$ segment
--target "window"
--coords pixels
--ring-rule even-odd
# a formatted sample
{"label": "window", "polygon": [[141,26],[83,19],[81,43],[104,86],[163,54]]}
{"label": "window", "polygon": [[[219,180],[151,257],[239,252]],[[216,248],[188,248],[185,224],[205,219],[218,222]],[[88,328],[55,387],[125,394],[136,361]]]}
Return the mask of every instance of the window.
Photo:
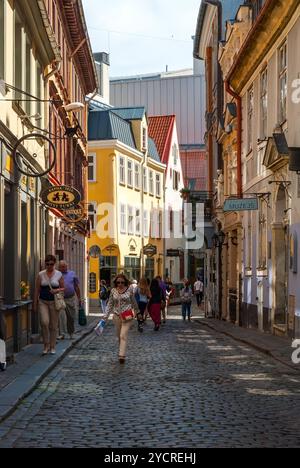
{"label": "window", "polygon": [[287,45],[286,43],[279,49],[279,100],[280,98],[279,107],[279,115],[280,123],[282,123],[286,120],[287,114]]}
{"label": "window", "polygon": [[[22,23],[19,16],[15,10],[14,31],[14,84],[18,89],[22,89],[23,65],[22,56],[23,46],[22,48],[23,40],[23,30]],[[16,99],[22,99],[22,94],[16,91],[15,96]]]}
{"label": "window", "polygon": [[152,209],[150,217],[151,233],[151,238],[156,239],[160,238],[160,213],[158,209]]}
{"label": "window", "polygon": [[121,204],[120,211],[120,226],[121,232],[122,234],[126,234],[127,230],[126,227],[126,206],[125,204]]}
{"label": "window", "polygon": [[248,151],[251,151],[253,147],[253,121],[254,101],[254,91],[253,86],[248,90],[247,101],[247,108],[248,118],[247,133]]}
{"label": "window", "polygon": [[147,172],[147,168],[143,168],[143,185],[144,193],[147,193],[148,191],[148,183]]}
{"label": "window", "polygon": [[138,208],[136,208],[135,213],[135,234],[139,236],[141,235],[141,210]]}
{"label": "window", "polygon": [[155,273],[155,260],[151,258],[147,258],[146,261],[145,270],[145,274],[146,278],[152,281],[154,277]]}
{"label": "window", "polygon": [[127,182],[129,187],[133,187],[133,165],[132,161],[128,160],[127,167],[127,174],[128,172],[127,178]]}
{"label": "window", "polygon": [[148,211],[146,210],[144,210],[143,223],[143,227],[144,237],[148,237],[149,235],[149,223],[148,219],[149,219],[148,215]]}
{"label": "window", "polygon": [[129,235],[133,235],[134,233],[134,219],[133,208],[132,206],[128,206],[128,233]]}
{"label": "window", "polygon": [[173,156],[173,160],[175,167],[177,164],[179,155],[179,151],[177,146],[178,145],[174,144],[172,150]]}
{"label": "window", "polygon": [[140,258],[125,257],[125,274],[130,280],[134,279],[138,281],[140,280],[141,274],[141,263]]}
{"label": "window", "polygon": [[160,174],[156,174],[156,196],[160,198],[161,196],[161,178]]}
{"label": "window", "polygon": [[90,202],[88,206],[88,217],[90,221],[91,230],[94,231],[96,230],[97,212],[97,203],[95,202]]}
{"label": "window", "polygon": [[[32,71],[31,62],[31,45],[27,37],[26,44],[26,78],[25,89],[28,94],[31,94],[31,69]],[[27,100],[26,105],[26,113],[31,116],[31,102]]]}
{"label": "window", "polygon": [[88,157],[88,178],[89,182],[96,182],[96,155],[94,154],[90,154]]}
{"label": "window", "polygon": [[246,236],[247,253],[246,264],[246,270],[251,271],[252,269],[252,215],[250,211],[249,210],[248,215],[247,231]]}
{"label": "window", "polygon": [[42,117],[42,104],[40,100],[41,100],[42,96],[42,69],[41,65],[37,62],[36,67],[36,96],[38,99],[37,103],[36,104],[36,108],[37,114],[41,115]]}
{"label": "window", "polygon": [[142,148],[143,150],[147,150],[148,146],[147,142],[148,138],[148,133],[146,128],[143,128],[142,144]]}
{"label": "window", "polygon": [[0,79],[4,79],[4,70],[5,62],[4,58],[5,52],[5,22],[4,17],[5,19],[4,10],[4,1],[2,0],[0,2]]}
{"label": "window", "polygon": [[180,175],[177,171],[173,171],[173,190],[178,191],[179,189],[179,179]]}
{"label": "window", "polygon": [[124,184],[126,183],[125,178],[125,158],[120,156],[119,161],[119,180],[120,184]]}
{"label": "window", "polygon": [[149,191],[150,195],[154,195],[154,176],[153,171],[149,171]]}
{"label": "window", "polygon": [[261,74],[260,83],[260,91],[261,113],[261,138],[264,139],[267,137],[267,133],[268,131],[267,126],[268,120],[267,122],[268,114],[268,72],[266,68]]}
{"label": "window", "polygon": [[140,189],[140,168],[139,164],[136,163],[135,166],[135,189]]}
{"label": "window", "polygon": [[259,254],[258,263],[258,269],[263,270],[267,269],[267,206],[264,200],[260,200],[259,223],[259,237],[258,256]]}
{"label": "window", "polygon": [[90,273],[89,276],[89,291],[92,295],[93,294],[97,292],[97,288],[96,275],[95,273]]}

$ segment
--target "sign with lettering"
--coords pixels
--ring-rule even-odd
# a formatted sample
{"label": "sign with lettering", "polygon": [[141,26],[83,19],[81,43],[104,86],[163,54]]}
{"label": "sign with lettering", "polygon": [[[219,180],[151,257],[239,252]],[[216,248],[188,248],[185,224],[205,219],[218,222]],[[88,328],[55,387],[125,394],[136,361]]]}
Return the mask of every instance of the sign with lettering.
{"label": "sign with lettering", "polygon": [[245,211],[255,211],[259,209],[258,204],[258,199],[256,198],[247,198],[243,199],[229,199],[225,201],[223,212]]}
{"label": "sign with lettering", "polygon": [[149,259],[157,254],[157,247],[155,245],[149,244],[145,246],[143,250],[144,255],[146,255]]}
{"label": "sign with lettering", "polygon": [[63,211],[64,215],[64,217],[63,219],[68,223],[76,223],[81,221],[85,216],[85,211],[82,205],[79,205],[73,208],[66,209]]}
{"label": "sign with lettering", "polygon": [[65,210],[77,207],[81,200],[81,196],[79,192],[75,188],[68,186],[52,186],[45,190],[41,195],[42,200],[48,207],[61,210]]}
{"label": "sign with lettering", "polygon": [[176,249],[171,249],[167,250],[167,257],[180,257],[181,255],[181,254],[180,250]]}

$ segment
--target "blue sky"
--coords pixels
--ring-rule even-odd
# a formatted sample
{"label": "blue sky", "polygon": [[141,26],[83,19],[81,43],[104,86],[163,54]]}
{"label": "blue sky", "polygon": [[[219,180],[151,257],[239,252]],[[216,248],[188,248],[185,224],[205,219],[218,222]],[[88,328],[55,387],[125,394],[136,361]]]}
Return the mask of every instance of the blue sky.
{"label": "blue sky", "polygon": [[192,51],[193,47],[191,36],[195,33],[197,18],[201,1],[197,0],[106,0],[83,0],[90,37],[94,52],[109,52],[111,56],[111,76],[119,76],[164,71],[167,64],[170,70],[192,67],[193,63]]}

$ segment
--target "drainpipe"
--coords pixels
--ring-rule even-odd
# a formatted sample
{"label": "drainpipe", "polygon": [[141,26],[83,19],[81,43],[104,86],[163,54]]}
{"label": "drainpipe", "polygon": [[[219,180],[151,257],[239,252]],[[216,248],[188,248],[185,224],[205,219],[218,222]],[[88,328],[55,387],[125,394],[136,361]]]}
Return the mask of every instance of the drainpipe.
{"label": "drainpipe", "polygon": [[237,192],[238,198],[243,198],[242,183],[242,100],[241,96],[234,92],[230,86],[227,79],[225,82],[225,88],[228,93],[236,100],[237,108]]}

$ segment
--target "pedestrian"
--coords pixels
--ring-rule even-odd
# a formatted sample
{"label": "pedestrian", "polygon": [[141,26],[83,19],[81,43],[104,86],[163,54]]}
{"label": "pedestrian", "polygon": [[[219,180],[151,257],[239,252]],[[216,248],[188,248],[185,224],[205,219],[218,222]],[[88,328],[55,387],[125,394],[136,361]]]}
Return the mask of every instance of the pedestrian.
{"label": "pedestrian", "polygon": [[59,312],[56,308],[54,295],[60,293],[64,292],[64,282],[62,273],[55,268],[56,262],[56,258],[52,255],[48,255],[45,260],[46,269],[40,272],[36,280],[36,284],[35,291],[33,308],[34,312],[39,311],[42,334],[43,342],[44,345],[43,356],[49,353],[53,355],[56,354],[55,347],[56,349],[56,343],[58,328]]}
{"label": "pedestrian", "polygon": [[204,283],[200,280],[199,276],[198,278],[194,285],[194,291],[196,298],[198,307],[202,307],[201,306],[203,299],[204,287]]}
{"label": "pedestrian", "polygon": [[158,279],[154,279],[151,284],[150,288],[151,296],[148,307],[150,315],[155,325],[154,330],[159,331],[161,324],[161,312],[163,307],[165,307],[165,298],[164,293],[159,283]]}
{"label": "pedestrian", "polygon": [[167,278],[166,281],[166,312],[165,314],[167,318],[168,314],[168,310],[171,300],[171,299],[174,294],[174,286],[170,278]]}
{"label": "pedestrian", "polygon": [[163,297],[163,298],[161,302],[161,307],[162,323],[165,324],[166,322],[166,312],[167,294],[167,285],[162,279],[160,276],[157,276],[156,279],[159,283],[159,285],[162,291]]}
{"label": "pedestrian", "polygon": [[134,280],[131,281],[131,287],[135,295],[138,285],[138,281],[134,279]]}
{"label": "pedestrian", "polygon": [[68,269],[68,265],[66,261],[62,260],[59,264],[59,269],[62,274],[64,281],[64,286],[65,288],[64,293],[64,297],[66,305],[67,331],[72,341],[75,330],[76,308],[76,296],[77,296],[79,307],[80,308],[82,304],[81,295],[79,284],[79,280],[75,272]]}
{"label": "pedestrian", "polygon": [[115,286],[111,291],[105,313],[104,320],[108,320],[109,316],[113,313],[113,319],[116,329],[117,336],[119,340],[119,363],[124,365],[126,357],[126,351],[128,338],[128,334],[134,319],[138,314],[139,310],[132,288],[129,281],[125,275],[121,274],[115,278],[114,285]]}
{"label": "pedestrian", "polygon": [[180,292],[182,307],[182,316],[184,321],[186,320],[186,316],[188,316],[188,320],[191,321],[191,314],[192,300],[193,294],[191,286],[189,281],[185,279],[184,286]]}
{"label": "pedestrian", "polygon": [[140,281],[135,293],[135,297],[139,308],[138,321],[138,330],[139,332],[143,332],[143,327],[145,320],[146,316],[145,316],[149,300],[151,296],[150,289],[147,282],[146,278],[142,278]]}
{"label": "pedestrian", "polygon": [[106,309],[108,300],[109,298],[109,290],[107,286],[107,284],[105,280],[101,280],[100,285],[100,289],[99,293],[100,303],[103,314],[105,314]]}

